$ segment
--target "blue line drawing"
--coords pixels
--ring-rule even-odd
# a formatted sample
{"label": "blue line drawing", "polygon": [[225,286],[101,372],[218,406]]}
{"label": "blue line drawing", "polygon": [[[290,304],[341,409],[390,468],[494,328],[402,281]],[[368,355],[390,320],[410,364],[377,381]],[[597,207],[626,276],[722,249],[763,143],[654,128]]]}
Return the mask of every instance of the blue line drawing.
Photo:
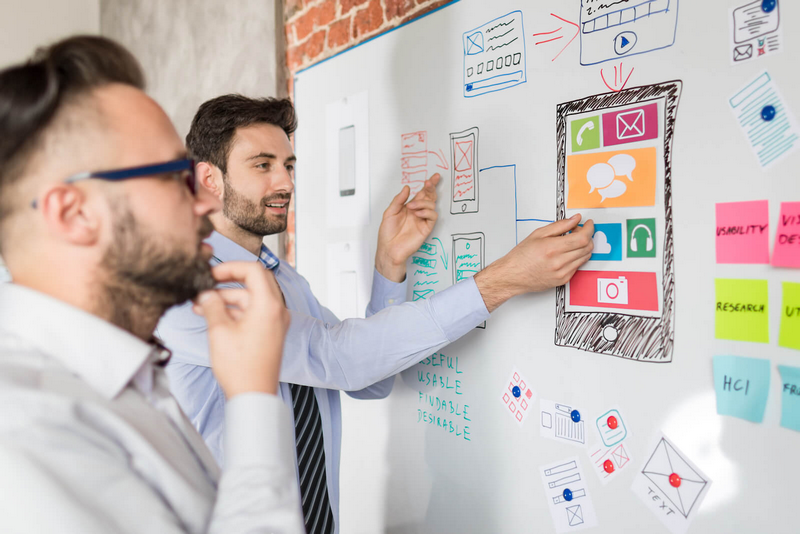
{"label": "blue line drawing", "polygon": [[469,98],[509,88],[526,82],[526,53],[522,11],[514,11],[464,33],[462,38],[464,57],[463,63],[464,97]]}
{"label": "blue line drawing", "polygon": [[677,28],[679,0],[623,0],[615,2],[602,2],[598,0],[582,0],[580,16],[580,41],[581,45],[580,64],[586,66],[671,47],[675,43]]}
{"label": "blue line drawing", "polygon": [[[761,166],[765,169],[778,162],[800,146],[800,131],[785,104],[776,85],[768,73],[764,72],[730,99],[729,102],[738,122]],[[768,108],[771,113],[765,117],[763,112]]]}

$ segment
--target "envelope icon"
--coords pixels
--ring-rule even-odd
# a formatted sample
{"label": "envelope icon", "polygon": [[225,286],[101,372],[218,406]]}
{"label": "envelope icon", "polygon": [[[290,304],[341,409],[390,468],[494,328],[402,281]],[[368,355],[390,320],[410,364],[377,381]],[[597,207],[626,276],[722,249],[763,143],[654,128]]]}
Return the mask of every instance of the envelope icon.
{"label": "envelope icon", "polygon": [[612,459],[619,469],[630,461],[629,455],[625,450],[623,445],[619,445],[618,447],[611,452]]}
{"label": "envelope icon", "polygon": [[[651,457],[643,469],[642,474],[652,481],[664,495],[683,516],[687,517],[708,483],[665,439],[661,438]],[[669,478],[674,473],[680,477],[680,485],[676,488],[670,483]]]}
{"label": "envelope icon", "polygon": [[427,289],[423,290],[413,290],[413,301],[425,300],[434,293],[434,289]]}
{"label": "envelope icon", "polygon": [[752,58],[753,50],[753,44],[746,44],[744,45],[736,46],[734,49],[734,55],[733,57],[734,61],[741,61],[746,60]]}
{"label": "envelope icon", "polygon": [[645,116],[644,109],[638,109],[627,112],[617,114],[617,139],[627,139],[645,136]]}
{"label": "envelope icon", "polygon": [[566,507],[568,522],[569,526],[575,526],[583,524],[584,522],[581,505],[574,505]]}
{"label": "envelope icon", "polygon": [[464,141],[457,141],[455,144],[455,170],[459,172],[464,172],[472,169],[472,162],[473,158],[472,156],[473,140],[466,140]]}
{"label": "envelope icon", "polygon": [[482,32],[479,31],[467,36],[466,51],[466,55],[476,55],[484,51],[484,40]]}

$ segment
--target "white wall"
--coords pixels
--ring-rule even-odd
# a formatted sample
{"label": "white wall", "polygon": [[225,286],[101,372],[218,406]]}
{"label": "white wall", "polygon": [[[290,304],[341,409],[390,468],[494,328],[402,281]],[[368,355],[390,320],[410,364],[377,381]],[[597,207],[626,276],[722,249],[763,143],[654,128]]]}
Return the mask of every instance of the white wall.
{"label": "white wall", "polygon": [[[0,69],[24,60],[30,56],[36,48],[72,34],[87,33],[98,34],[100,25],[100,0],[1,0],[0,5]],[[8,274],[0,256],[0,282],[8,280]]]}
{"label": "white wall", "polygon": [[84,33],[99,33],[100,23],[100,0],[1,0],[0,5],[0,68],[25,59],[38,47],[71,34]]}

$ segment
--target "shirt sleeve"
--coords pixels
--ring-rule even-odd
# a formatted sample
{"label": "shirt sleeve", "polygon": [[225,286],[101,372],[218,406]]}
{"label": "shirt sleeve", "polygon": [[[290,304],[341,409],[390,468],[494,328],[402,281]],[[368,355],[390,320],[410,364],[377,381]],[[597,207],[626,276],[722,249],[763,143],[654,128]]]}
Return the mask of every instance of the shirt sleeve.
{"label": "shirt sleeve", "polygon": [[[357,391],[409,368],[437,350],[466,334],[490,316],[473,278],[469,278],[427,299],[387,307],[365,319],[349,319],[334,325],[299,312],[291,311],[291,323],[285,346],[285,357],[282,364],[281,381],[318,387]],[[308,355],[304,358],[292,357],[297,354]]]}
{"label": "shirt sleeve", "polygon": [[209,530],[209,534],[239,532],[305,533],[300,502],[300,495],[294,465],[294,434],[289,410],[277,396],[259,393],[246,393],[235,396],[227,402],[225,435],[226,451],[226,466],[220,480],[217,500]]}

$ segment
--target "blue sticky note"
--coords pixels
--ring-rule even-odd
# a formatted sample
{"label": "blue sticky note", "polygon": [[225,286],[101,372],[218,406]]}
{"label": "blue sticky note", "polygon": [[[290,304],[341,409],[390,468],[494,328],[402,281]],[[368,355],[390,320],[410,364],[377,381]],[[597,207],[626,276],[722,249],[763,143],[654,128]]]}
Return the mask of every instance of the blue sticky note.
{"label": "blue sticky note", "polygon": [[716,392],[717,406],[717,413],[721,415],[729,415],[758,423],[762,422],[769,394],[770,376],[770,360],[733,356],[714,356],[713,361],[714,384]]}
{"label": "blue sticky note", "polygon": [[782,402],[782,407],[781,426],[800,432],[800,368],[780,365],[778,367],[781,376]]}
{"label": "blue sticky note", "polygon": [[595,225],[595,231],[593,235],[594,250],[590,260],[613,261],[622,261],[622,227],[621,223],[599,223]]}

